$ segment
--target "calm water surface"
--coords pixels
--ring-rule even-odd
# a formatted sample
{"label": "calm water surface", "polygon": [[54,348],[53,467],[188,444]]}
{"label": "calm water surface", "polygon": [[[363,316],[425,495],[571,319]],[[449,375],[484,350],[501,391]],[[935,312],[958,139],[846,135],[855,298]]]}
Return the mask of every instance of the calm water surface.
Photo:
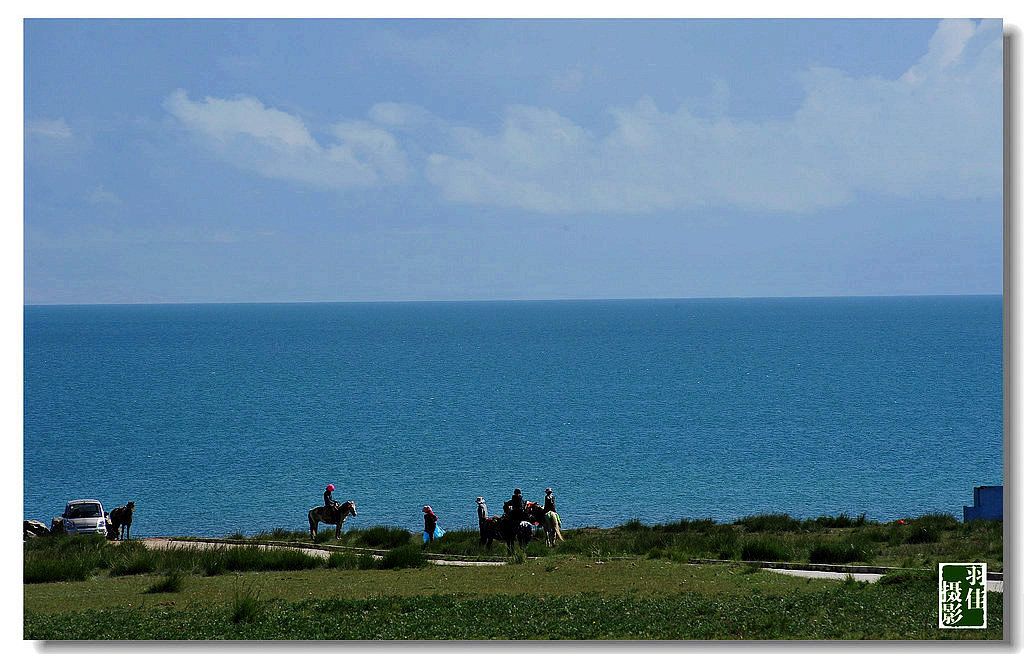
{"label": "calm water surface", "polygon": [[844,512],[884,521],[938,510],[959,516],[975,485],[1002,483],[1002,297],[963,297],[423,303],[25,307],[24,514],[48,523],[70,498],[95,497],[109,509],[134,499],[137,509],[133,535],[211,535],[305,528],[305,515],[330,481],[359,508],[350,526],[390,525],[421,529],[421,505],[430,503],[446,528],[475,527],[475,497],[483,494],[494,512],[516,487],[535,500],[551,485],[566,526],[614,525],[635,517],[649,524],[708,517],[722,522],[762,512],[787,512],[799,518]]}

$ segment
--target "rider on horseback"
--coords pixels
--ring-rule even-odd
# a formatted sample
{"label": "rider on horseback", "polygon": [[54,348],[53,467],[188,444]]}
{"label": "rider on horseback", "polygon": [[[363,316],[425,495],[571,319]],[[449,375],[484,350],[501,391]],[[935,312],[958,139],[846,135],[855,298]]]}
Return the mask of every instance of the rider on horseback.
{"label": "rider on horseback", "polygon": [[526,519],[526,503],[519,488],[514,489],[512,498],[503,505],[505,513],[513,517],[517,523]]}
{"label": "rider on horseback", "polygon": [[334,484],[328,484],[323,495],[324,499],[324,505],[326,510],[335,516],[339,515],[338,512],[340,508],[340,503],[333,499],[332,494],[335,489]]}
{"label": "rider on horseback", "polygon": [[546,513],[550,511],[555,511],[555,507],[554,496],[551,488],[547,488],[545,491],[545,499],[543,507],[543,511]]}

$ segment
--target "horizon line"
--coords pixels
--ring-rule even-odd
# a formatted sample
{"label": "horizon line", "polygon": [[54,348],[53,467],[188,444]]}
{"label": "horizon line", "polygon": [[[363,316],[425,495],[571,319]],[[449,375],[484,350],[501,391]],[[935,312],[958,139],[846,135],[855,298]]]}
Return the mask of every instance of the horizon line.
{"label": "horizon line", "polygon": [[113,306],[185,306],[208,305],[272,305],[295,304],[425,304],[543,302],[604,302],[627,301],[684,301],[707,300],[765,300],[860,299],[962,297],[1004,297],[1004,292],[992,293],[933,293],[911,294],[860,294],[838,295],[716,296],[655,296],[609,297],[521,298],[460,299],[441,300],[437,299],[319,300],[276,300],[224,301],[175,301],[153,302],[90,302],[68,303],[23,303],[23,308],[34,307],[90,307]]}

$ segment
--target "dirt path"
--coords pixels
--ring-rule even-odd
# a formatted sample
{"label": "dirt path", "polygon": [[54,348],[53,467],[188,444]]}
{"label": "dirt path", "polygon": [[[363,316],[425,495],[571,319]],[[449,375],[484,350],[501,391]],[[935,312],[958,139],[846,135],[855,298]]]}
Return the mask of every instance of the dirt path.
{"label": "dirt path", "polygon": [[[772,568],[763,568],[772,572],[810,578],[844,580],[850,573],[820,571],[812,570],[803,570]],[[879,580],[883,575],[879,574],[865,573],[852,573],[853,578],[857,581],[866,581],[870,583]],[[993,580],[987,580],[986,585],[987,592],[1003,592],[1003,581]]]}
{"label": "dirt path", "polygon": [[[228,546],[232,547],[236,546],[257,547],[261,549],[285,549],[300,550],[310,555],[326,559],[333,551],[307,546],[276,544],[266,544],[254,545],[200,540],[194,541],[186,541],[163,537],[150,537],[140,539],[147,547],[155,549],[181,548],[196,547],[203,549]],[[504,565],[505,561],[474,561],[451,559],[431,559],[432,563],[439,565],[458,566],[487,566]],[[376,559],[384,558],[381,554],[370,553]]]}

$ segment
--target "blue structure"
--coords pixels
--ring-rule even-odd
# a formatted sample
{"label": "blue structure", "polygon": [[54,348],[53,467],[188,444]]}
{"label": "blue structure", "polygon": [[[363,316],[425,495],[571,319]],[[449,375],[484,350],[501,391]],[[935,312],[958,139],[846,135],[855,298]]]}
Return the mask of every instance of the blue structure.
{"label": "blue structure", "polygon": [[1003,486],[980,486],[974,488],[974,507],[963,506],[963,518],[964,522],[977,519],[996,520],[1003,520]]}

